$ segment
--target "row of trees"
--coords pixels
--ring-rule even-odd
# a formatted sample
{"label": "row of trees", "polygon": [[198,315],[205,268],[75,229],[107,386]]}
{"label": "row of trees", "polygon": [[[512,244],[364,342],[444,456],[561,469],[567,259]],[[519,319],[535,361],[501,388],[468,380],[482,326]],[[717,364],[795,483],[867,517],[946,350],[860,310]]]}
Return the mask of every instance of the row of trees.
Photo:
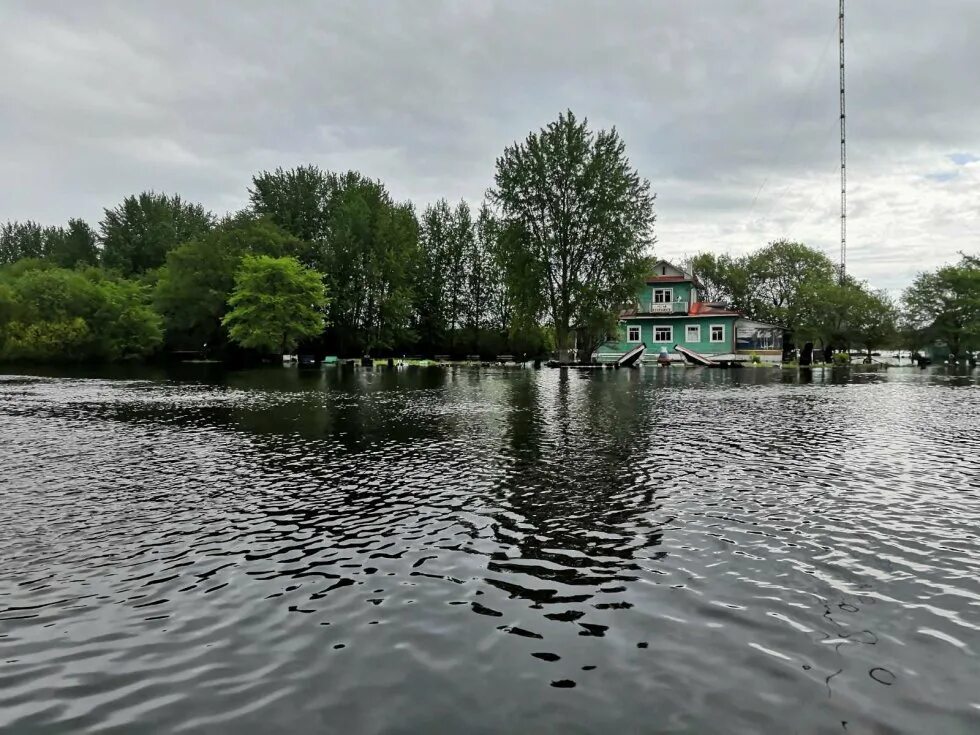
{"label": "row of trees", "polygon": [[[475,211],[465,202],[438,201],[418,213],[411,203],[395,201],[383,183],[356,172],[336,173],[309,166],[261,172],[253,178],[246,210],[220,218],[193,202],[151,191],[132,196],[105,212],[97,231],[76,218],[62,228],[12,222],[0,227],[0,357],[43,359],[111,359],[165,350],[202,350],[221,356],[242,348],[275,352],[296,347],[333,354],[538,354],[554,348],[565,358],[574,342],[584,354],[615,332],[618,309],[633,299],[651,265],[655,194],[631,166],[616,129],[593,131],[570,112],[502,151],[486,201]],[[829,258],[801,244],[780,241],[742,259],[703,253],[693,259],[693,268],[707,287],[706,299],[727,302],[754,318],[787,326],[796,342],[806,338],[830,346],[883,346],[898,331],[899,311],[883,294],[849,278],[841,284]],[[926,298],[908,298],[923,329],[961,348],[972,341],[976,323],[952,307],[930,317]],[[957,269],[917,283],[921,290],[969,286],[977,262],[967,258]]]}
{"label": "row of trees", "polygon": [[[610,331],[618,305],[630,298],[646,270],[654,220],[650,185],[631,168],[616,130],[592,132],[569,111],[540,131],[507,148],[497,162],[494,186],[476,212],[464,200],[453,206],[443,199],[417,213],[412,204],[395,201],[382,183],[355,172],[336,173],[309,166],[261,172],[253,178],[247,210],[222,218],[178,197],[144,191],[107,210],[97,232],[77,219],[64,228],[45,228],[33,223],[9,223],[0,230],[0,280],[12,294],[6,316],[0,314],[0,357],[115,357],[140,354],[159,348],[226,353],[239,347],[257,347],[260,340],[245,337],[243,320],[229,316],[244,303],[237,289],[254,292],[261,282],[293,294],[294,302],[282,315],[305,314],[282,326],[278,348],[292,348],[299,340],[309,349],[340,354],[539,354],[554,347],[567,352],[576,336],[597,343]],[[56,350],[58,339],[40,340],[29,355],[23,346],[31,326],[58,333],[51,315],[21,297],[21,280],[43,277],[98,280],[127,287],[158,338],[132,341],[112,349]],[[315,295],[293,283],[245,278],[245,264],[279,262],[280,276],[316,273],[326,294]],[[306,319],[309,302],[321,311],[321,321]],[[70,314],[76,302],[67,298],[61,311]],[[262,299],[253,299],[252,317],[261,310]],[[279,294],[264,293],[268,310]],[[89,325],[90,312],[72,314]]]}
{"label": "row of trees", "polygon": [[915,345],[938,343],[945,346],[953,358],[960,358],[967,353],[980,351],[980,257],[963,254],[959,263],[943,266],[931,272],[920,273],[903,295],[904,310],[904,326],[907,334],[912,335]]}
{"label": "row of trees", "polygon": [[758,320],[786,327],[793,342],[800,344],[809,340],[826,350],[858,348],[871,349],[894,344],[898,335],[899,312],[886,292],[871,289],[864,283],[849,277],[841,281],[835,264],[824,254],[801,243],[779,240],[745,256],[738,257],[700,253],[692,259],[692,267],[705,287],[704,299],[710,301],[721,301]]}
{"label": "row of trees", "polygon": [[811,341],[825,350],[890,347],[916,349],[937,342],[947,346],[955,356],[980,349],[980,259],[964,255],[960,263],[919,274],[897,303],[884,291],[871,289],[868,285],[849,276],[842,281],[834,264],[826,255],[803,244],[781,240],[742,257],[699,253],[689,264],[704,285],[703,299],[726,303],[756,319],[786,327],[795,344]]}

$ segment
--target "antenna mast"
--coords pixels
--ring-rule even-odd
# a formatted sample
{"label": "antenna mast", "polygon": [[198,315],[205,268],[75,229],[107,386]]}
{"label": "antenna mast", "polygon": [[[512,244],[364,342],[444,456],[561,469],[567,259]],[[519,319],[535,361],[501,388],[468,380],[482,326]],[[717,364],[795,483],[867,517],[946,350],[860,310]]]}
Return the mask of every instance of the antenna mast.
{"label": "antenna mast", "polygon": [[840,157],[841,198],[840,243],[840,265],[839,272],[841,284],[845,281],[846,271],[846,208],[847,204],[846,195],[846,129],[845,84],[845,25],[844,14],[845,0],[840,0],[839,5],[839,67],[840,89]]}

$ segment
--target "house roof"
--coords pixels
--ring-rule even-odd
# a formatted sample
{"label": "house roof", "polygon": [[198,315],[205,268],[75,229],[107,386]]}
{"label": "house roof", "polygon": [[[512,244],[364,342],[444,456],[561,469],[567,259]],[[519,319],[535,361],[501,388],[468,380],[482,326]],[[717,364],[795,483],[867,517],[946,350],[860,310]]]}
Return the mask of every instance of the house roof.
{"label": "house roof", "polygon": [[[654,264],[653,272],[646,277],[645,281],[647,285],[653,285],[663,283],[672,283],[693,282],[697,287],[702,287],[701,283],[694,274],[688,274],[684,269],[673,264],[668,261],[661,259]],[[675,273],[668,275],[665,271],[668,269]],[[656,271],[660,271],[659,276]]]}
{"label": "house roof", "polygon": [[739,312],[707,302],[695,302],[690,306],[689,315],[694,316],[744,316]]}

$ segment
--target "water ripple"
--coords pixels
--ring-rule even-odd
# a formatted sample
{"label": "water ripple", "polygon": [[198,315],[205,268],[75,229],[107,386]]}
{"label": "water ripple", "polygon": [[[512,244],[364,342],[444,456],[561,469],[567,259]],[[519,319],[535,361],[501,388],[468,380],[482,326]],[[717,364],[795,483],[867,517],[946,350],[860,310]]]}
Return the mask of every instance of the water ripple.
{"label": "water ripple", "polygon": [[124,378],[0,376],[0,553],[0,727],[20,732],[297,730],[334,729],[353,732],[670,731],[726,732],[805,731],[970,731],[980,724],[980,545],[980,388],[976,374],[904,370],[865,375],[768,371],[642,370],[590,375],[504,369],[332,370],[311,374],[277,369],[234,373],[129,375]]}

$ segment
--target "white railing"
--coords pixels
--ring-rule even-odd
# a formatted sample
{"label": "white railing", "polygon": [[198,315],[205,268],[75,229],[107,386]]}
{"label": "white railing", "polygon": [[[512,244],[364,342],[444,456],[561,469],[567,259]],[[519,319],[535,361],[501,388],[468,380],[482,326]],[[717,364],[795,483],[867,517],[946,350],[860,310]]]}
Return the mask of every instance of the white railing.
{"label": "white railing", "polygon": [[638,305],[638,311],[641,313],[664,314],[687,314],[689,305],[688,302],[683,301],[665,302],[640,301]]}

